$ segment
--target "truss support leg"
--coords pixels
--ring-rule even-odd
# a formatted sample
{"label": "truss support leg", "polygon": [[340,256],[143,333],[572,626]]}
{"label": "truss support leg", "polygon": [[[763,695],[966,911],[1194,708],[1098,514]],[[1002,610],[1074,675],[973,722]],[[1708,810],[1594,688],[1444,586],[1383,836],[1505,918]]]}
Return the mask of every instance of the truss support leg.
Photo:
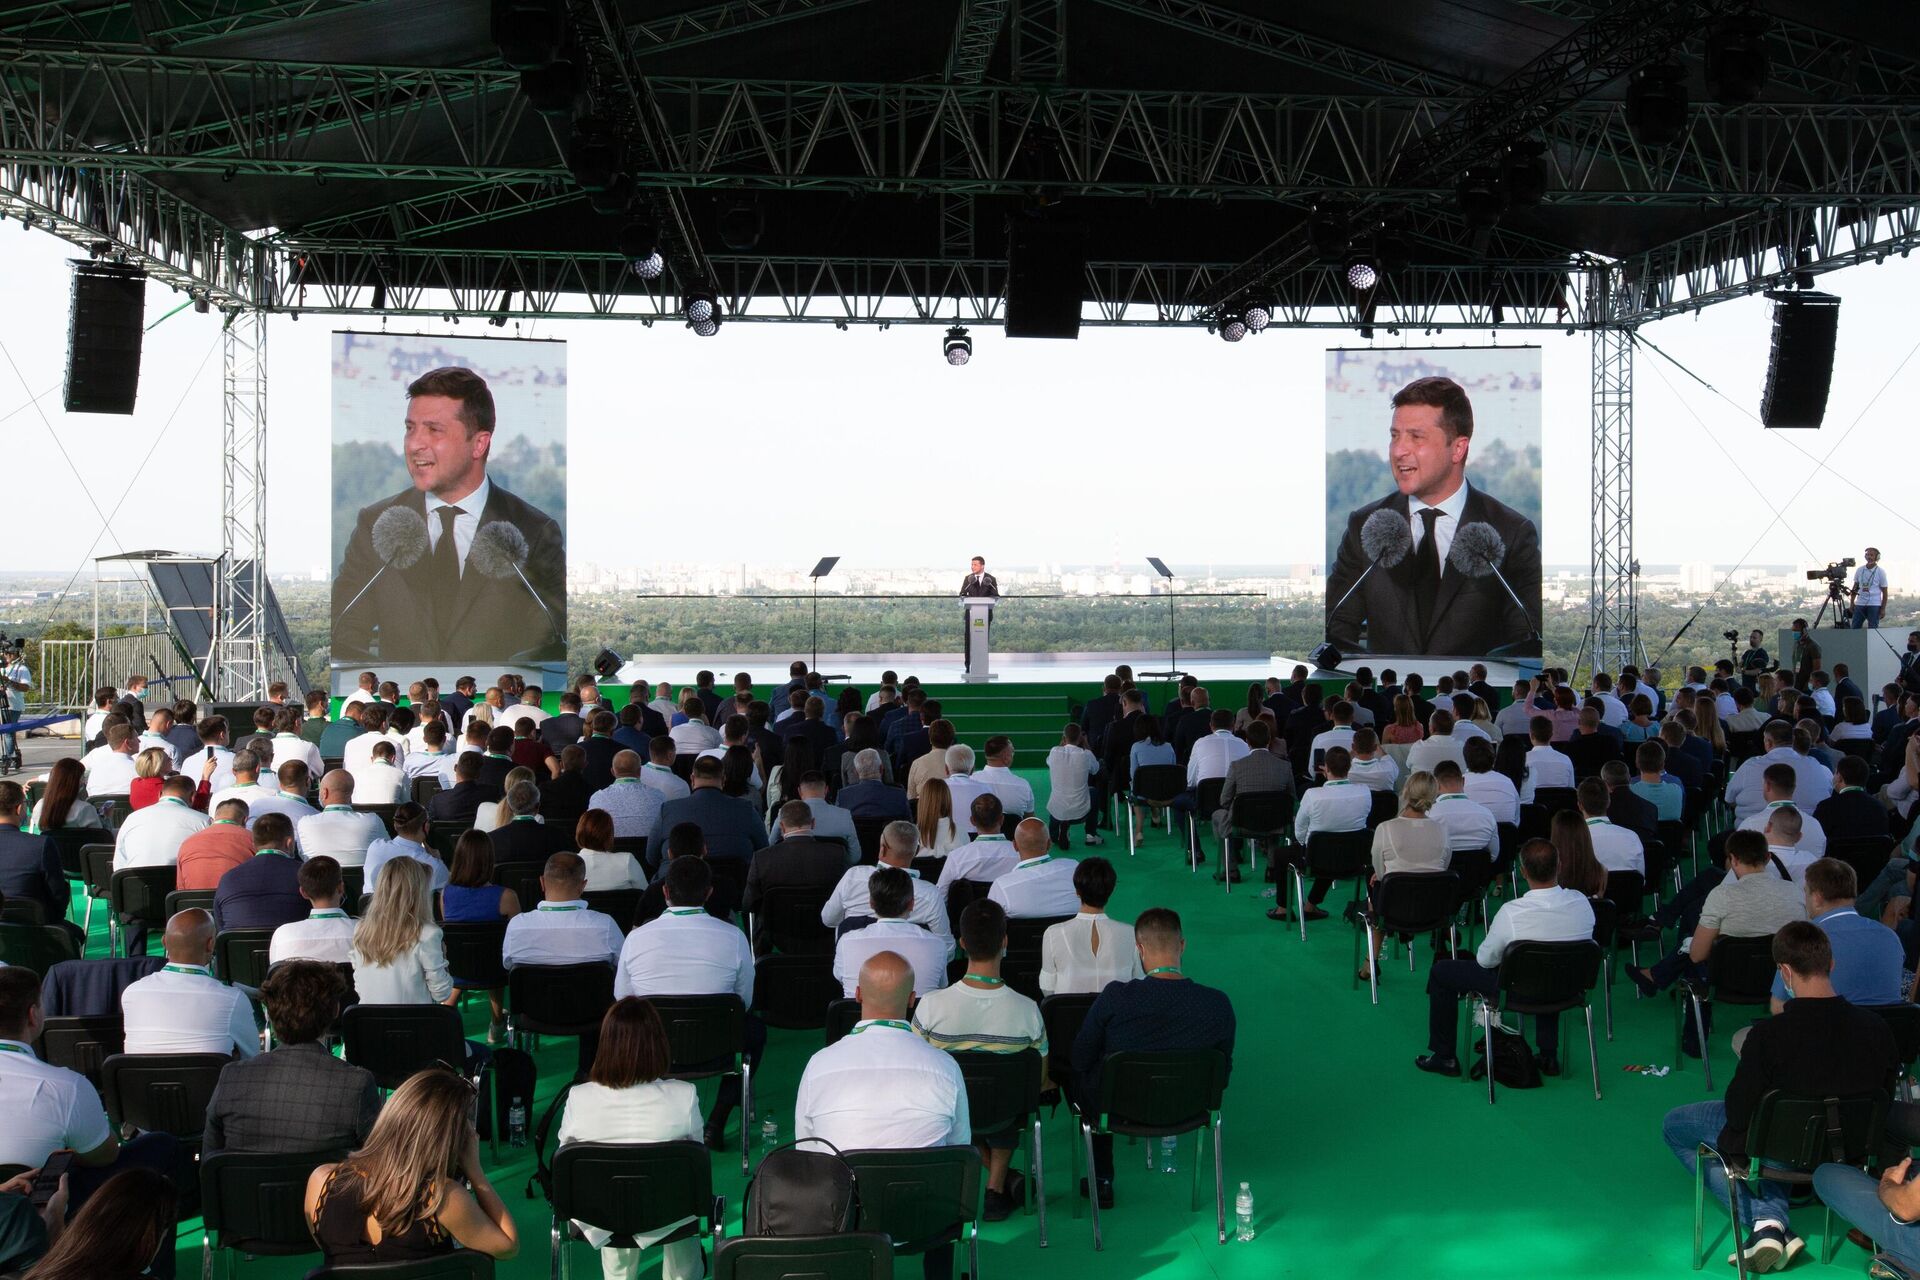
{"label": "truss support leg", "polygon": [[1636,594],[1638,565],[1633,552],[1633,332],[1627,327],[1603,326],[1594,330],[1592,352],[1592,401],[1590,610],[1591,670],[1615,672],[1640,656]]}
{"label": "truss support leg", "polygon": [[265,456],[267,388],[266,311],[252,308],[230,314],[223,332],[223,438],[222,551],[215,596],[213,687],[222,701],[264,700],[267,685],[268,637],[264,600],[266,584],[264,523],[266,490]]}

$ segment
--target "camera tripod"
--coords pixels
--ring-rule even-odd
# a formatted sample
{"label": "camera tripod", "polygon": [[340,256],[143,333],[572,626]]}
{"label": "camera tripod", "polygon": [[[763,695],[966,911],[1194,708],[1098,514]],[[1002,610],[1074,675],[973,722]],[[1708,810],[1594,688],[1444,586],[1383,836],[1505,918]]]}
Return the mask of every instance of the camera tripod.
{"label": "camera tripod", "polygon": [[1809,629],[1818,630],[1830,607],[1833,611],[1834,629],[1846,629],[1850,624],[1851,607],[1844,579],[1829,578],[1827,582],[1826,595]]}

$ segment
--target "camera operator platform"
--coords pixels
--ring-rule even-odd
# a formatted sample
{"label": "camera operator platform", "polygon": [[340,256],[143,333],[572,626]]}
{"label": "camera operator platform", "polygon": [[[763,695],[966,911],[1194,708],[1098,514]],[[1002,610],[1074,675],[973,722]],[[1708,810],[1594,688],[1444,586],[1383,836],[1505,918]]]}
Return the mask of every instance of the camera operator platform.
{"label": "camera operator platform", "polygon": [[[0,695],[4,696],[4,705],[0,707],[0,723],[9,726],[21,720],[25,709],[26,695],[32,688],[31,674],[23,659],[22,646],[17,643],[0,648]],[[16,733],[0,730],[0,774],[18,771],[24,767]]]}

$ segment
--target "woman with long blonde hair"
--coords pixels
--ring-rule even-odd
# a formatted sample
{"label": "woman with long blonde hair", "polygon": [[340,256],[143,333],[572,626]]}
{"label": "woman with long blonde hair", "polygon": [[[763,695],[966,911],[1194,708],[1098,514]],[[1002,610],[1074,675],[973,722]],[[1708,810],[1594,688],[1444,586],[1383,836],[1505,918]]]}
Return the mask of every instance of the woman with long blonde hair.
{"label": "woman with long blonde hair", "polygon": [[474,1085],[451,1070],[435,1066],[406,1079],[382,1107],[364,1146],[340,1162],[318,1165],[307,1182],[304,1207],[309,1227],[329,1266],[406,1262],[468,1248],[501,1260],[514,1257],[518,1244],[515,1223],[482,1167],[472,1115],[477,1100]]}
{"label": "woman with long blonde hair", "polygon": [[922,851],[928,856],[944,856],[963,842],[953,817],[951,792],[945,778],[930,777],[923,780],[915,812]]}
{"label": "woman with long blonde hair", "polygon": [[472,830],[487,832],[503,827],[514,818],[505,798],[512,793],[515,785],[523,781],[538,786],[534,770],[525,766],[516,766],[508,771],[502,782],[502,799],[493,803],[482,803],[476,812]]}
{"label": "woman with long blonde hair", "polygon": [[396,857],[381,865],[371,900],[354,930],[350,953],[356,993],[367,1004],[452,1004],[458,998],[445,960],[442,930],[433,921],[430,898],[431,876],[425,865],[411,858]]}

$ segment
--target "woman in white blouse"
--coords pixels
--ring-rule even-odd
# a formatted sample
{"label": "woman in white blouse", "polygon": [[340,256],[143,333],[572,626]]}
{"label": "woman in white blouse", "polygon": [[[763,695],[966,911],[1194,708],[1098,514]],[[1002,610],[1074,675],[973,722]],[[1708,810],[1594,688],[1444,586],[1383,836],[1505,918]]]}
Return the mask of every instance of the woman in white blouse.
{"label": "woman in white blouse", "polygon": [[1108,859],[1096,856],[1079,860],[1072,880],[1082,905],[1077,916],[1048,928],[1042,938],[1042,965],[1038,983],[1044,995],[1075,993],[1097,993],[1113,982],[1144,978],[1132,926],[1109,919],[1104,910],[1117,883],[1117,875]]}
{"label": "woman in white blouse", "polygon": [[[665,1078],[671,1063],[667,1035],[653,1006],[642,998],[630,996],[618,1000],[604,1015],[589,1080],[573,1086],[566,1099],[558,1134],[559,1147],[575,1142],[649,1143],[702,1138],[703,1120],[694,1084]],[[692,1219],[637,1237],[641,1249],[605,1248],[609,1234],[588,1224],[579,1224],[588,1241],[601,1251],[602,1275],[609,1280],[630,1280],[640,1271],[642,1252]],[[662,1280],[697,1280],[705,1273],[698,1236],[663,1245]]]}
{"label": "woman in white blouse", "polygon": [[614,850],[614,824],[611,814],[602,809],[589,809],[576,821],[575,844],[587,871],[586,892],[647,887],[645,874],[638,860],[630,852]]}
{"label": "woman in white blouse", "polygon": [[355,929],[350,953],[355,989],[361,1002],[369,1004],[453,1004],[458,997],[445,960],[442,929],[433,922],[429,895],[431,880],[427,867],[412,858],[395,857],[382,866],[371,901]]}
{"label": "woman in white blouse", "polygon": [[951,792],[944,778],[930,777],[923,780],[915,810],[921,856],[943,857],[967,841],[958,831],[953,818]]}
{"label": "woman in white blouse", "polygon": [[496,802],[481,804],[476,812],[472,829],[484,832],[495,830],[506,825],[514,816],[504,796],[510,795],[516,783],[525,782],[538,786],[533,770],[525,766],[516,766],[508,771],[502,782],[502,799]]}
{"label": "woman in white blouse", "polygon": [[[1450,867],[1450,856],[1445,828],[1428,816],[1439,795],[1437,782],[1431,773],[1423,770],[1411,773],[1402,792],[1400,814],[1379,824],[1374,830],[1370,854],[1374,883],[1381,877],[1392,874],[1445,872]],[[1370,979],[1369,966],[1376,957],[1364,961],[1357,975],[1362,982]]]}

